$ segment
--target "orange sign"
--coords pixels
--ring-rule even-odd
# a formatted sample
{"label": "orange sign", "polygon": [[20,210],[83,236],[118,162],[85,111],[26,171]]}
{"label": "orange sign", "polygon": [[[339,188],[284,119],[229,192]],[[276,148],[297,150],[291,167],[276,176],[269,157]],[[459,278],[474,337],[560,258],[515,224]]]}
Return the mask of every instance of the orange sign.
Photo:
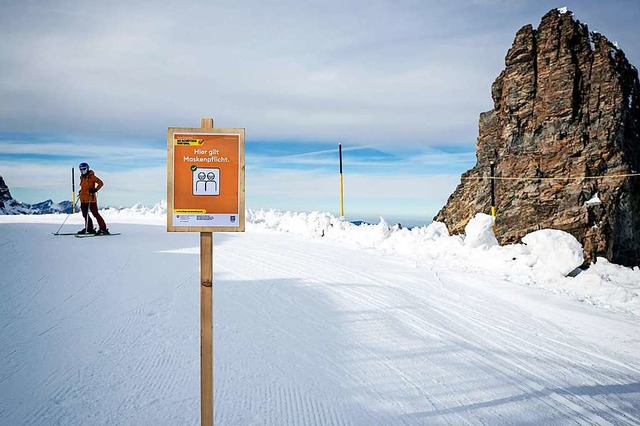
{"label": "orange sign", "polygon": [[244,231],[244,129],[199,129],[169,128],[168,137],[169,164],[168,201],[167,211],[168,219],[167,231],[207,232],[226,231]]}

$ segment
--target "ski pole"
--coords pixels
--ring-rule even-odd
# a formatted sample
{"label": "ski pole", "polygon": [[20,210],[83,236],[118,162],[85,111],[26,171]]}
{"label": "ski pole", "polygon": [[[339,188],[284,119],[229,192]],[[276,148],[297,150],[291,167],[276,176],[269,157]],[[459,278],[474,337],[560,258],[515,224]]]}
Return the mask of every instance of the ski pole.
{"label": "ski pole", "polygon": [[[88,232],[88,225],[90,217],[89,215],[92,214],[90,206],[91,206],[90,202],[87,206],[87,212],[85,220],[85,232],[89,233]],[[96,211],[97,209],[97,194],[98,193],[94,192],[90,194],[96,206]],[[96,219],[94,214],[94,220],[95,218],[97,222],[97,217]],[[92,225],[92,229],[94,229],[93,227]]]}
{"label": "ski pole", "polygon": [[85,223],[85,227],[84,229],[87,234],[88,232],[88,225],[90,217],[90,207],[89,209],[90,204],[86,204],[87,208],[86,206],[87,211],[86,212]]}
{"label": "ski pole", "polygon": [[[64,225],[72,213],[69,213],[61,225],[58,229],[54,234],[58,234],[60,230]],[[74,212],[75,211],[75,207],[79,198],[79,195],[77,196],[72,208],[72,212]]]}

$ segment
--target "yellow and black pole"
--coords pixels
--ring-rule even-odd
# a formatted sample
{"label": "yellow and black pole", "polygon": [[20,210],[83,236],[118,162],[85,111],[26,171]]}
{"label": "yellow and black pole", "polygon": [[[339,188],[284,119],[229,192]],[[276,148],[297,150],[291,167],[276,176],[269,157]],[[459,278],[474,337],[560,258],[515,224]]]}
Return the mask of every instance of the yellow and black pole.
{"label": "yellow and black pole", "polygon": [[494,161],[490,161],[491,190],[491,214],[494,218],[494,223],[493,225],[494,235],[496,231],[496,225],[495,221],[496,217],[495,196],[495,165]]}
{"label": "yellow and black pole", "polygon": [[75,188],[75,180],[74,169],[72,166],[72,195],[71,199],[72,205],[72,213],[75,213],[76,207]]}
{"label": "yellow and black pole", "polygon": [[343,144],[339,143],[339,163],[340,185],[340,216],[344,218],[344,198],[343,179],[343,175],[342,154],[342,145]]}

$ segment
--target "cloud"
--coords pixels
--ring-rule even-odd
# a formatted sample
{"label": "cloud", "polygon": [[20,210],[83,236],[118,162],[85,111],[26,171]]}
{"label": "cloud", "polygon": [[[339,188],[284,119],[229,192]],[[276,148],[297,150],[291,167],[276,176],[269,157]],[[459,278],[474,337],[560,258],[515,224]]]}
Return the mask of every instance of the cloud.
{"label": "cloud", "polygon": [[[459,174],[425,175],[395,172],[372,175],[368,174],[352,173],[344,175],[345,204],[350,215],[364,216],[379,215],[389,217],[419,217],[432,218],[444,204],[459,182]],[[339,212],[339,174],[313,171],[278,170],[268,174],[255,174],[247,173],[247,206],[251,208],[272,208],[297,211],[320,211]]]}
{"label": "cloud", "polygon": [[[383,148],[372,146],[351,146],[343,147],[343,164],[345,169],[378,174],[382,171],[390,173],[396,170],[435,174],[445,171],[463,172],[472,166],[475,161],[475,153],[467,150],[459,152],[446,152],[439,149],[427,147],[409,149],[389,143],[387,147]],[[316,150],[305,152],[296,152],[295,147],[285,144],[294,154],[280,154],[288,148],[277,149],[271,153],[266,151],[252,152],[247,156],[247,166],[250,170],[271,169],[275,168],[284,169],[292,169],[311,168],[327,170],[338,170],[339,157],[337,148]]]}
{"label": "cloud", "polygon": [[[41,128],[53,132],[154,137],[165,127],[195,124],[201,116],[213,116],[221,126],[247,128],[247,137],[254,140],[281,139],[347,140],[362,145],[380,144],[392,133],[405,145],[472,145],[477,133],[478,114],[492,107],[489,87],[504,65],[504,56],[518,28],[529,23],[536,25],[543,13],[555,6],[552,1],[457,0],[448,2],[424,1],[336,1],[313,2],[273,1],[267,5],[258,1],[192,1],[187,3],[166,0],[126,2],[52,0],[45,3],[29,1],[8,3],[0,20],[0,55],[3,59],[3,72],[0,78],[0,131]],[[576,16],[602,16],[603,30],[619,31],[609,20],[613,8],[590,1],[575,3]],[[626,6],[625,21],[639,14],[638,7]],[[638,52],[635,38],[620,41],[629,46],[631,54]]]}
{"label": "cloud", "polygon": [[133,169],[116,172],[112,171],[98,172],[100,177],[105,183],[105,190],[101,192],[101,198],[100,202],[104,205],[121,206],[130,206],[137,203],[141,203],[151,207],[160,201],[167,198],[167,186],[166,167],[152,167],[141,169]]}
{"label": "cloud", "polygon": [[166,150],[162,149],[131,146],[114,146],[110,148],[100,144],[79,144],[76,142],[56,142],[50,143],[36,142],[32,142],[21,140],[5,140],[0,141],[0,152],[3,155],[39,155],[55,157],[55,156],[87,158],[105,156],[118,161],[124,158],[144,158],[162,160],[166,158]]}
{"label": "cloud", "polygon": [[[2,18],[4,36],[0,51],[6,62],[0,82],[0,93],[5,101],[0,108],[0,129],[23,127],[35,120],[48,129],[108,133],[116,130],[132,134],[150,134],[152,128],[189,124],[204,115],[212,115],[223,125],[249,128],[251,137],[258,138],[307,136],[325,139],[348,135],[355,143],[375,142],[390,133],[401,134],[406,143],[425,143],[438,137],[460,142],[473,140],[478,114],[490,104],[487,94],[495,69],[478,66],[480,59],[496,41],[486,37],[479,46],[473,36],[444,27],[437,19],[447,17],[447,9],[386,2],[321,3],[276,2],[268,7],[256,2],[192,2],[182,7],[173,2],[116,2],[113,8],[102,3],[53,1],[42,7],[12,5],[9,15],[21,17],[15,22]],[[492,56],[499,58],[503,53],[499,51]]]}
{"label": "cloud", "polygon": [[[6,161],[0,160],[0,174],[4,179],[13,197],[20,202],[34,203],[50,199],[57,202],[70,199],[72,190],[71,167],[52,167],[50,163],[42,162],[17,163],[13,161]],[[93,167],[96,173],[105,183],[105,188],[101,192],[100,205],[112,205],[129,206],[138,202],[148,205],[153,205],[162,199],[166,199],[166,166],[130,169],[128,170],[110,170],[98,167]],[[75,169],[76,193],[79,189],[79,173]]]}
{"label": "cloud", "polygon": [[[13,161],[4,161],[0,160],[0,174],[4,179],[11,191],[26,189],[24,188],[36,187],[41,190],[63,190],[66,198],[67,188],[71,191],[71,172],[70,168],[59,168],[51,167],[45,164],[32,163],[27,165]],[[31,201],[35,202],[45,200],[39,199]]]}

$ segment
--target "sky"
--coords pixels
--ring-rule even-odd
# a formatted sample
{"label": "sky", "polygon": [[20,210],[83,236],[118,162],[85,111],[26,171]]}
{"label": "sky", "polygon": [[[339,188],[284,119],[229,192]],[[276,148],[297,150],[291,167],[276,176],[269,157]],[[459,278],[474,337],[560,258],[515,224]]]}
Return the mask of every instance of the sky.
{"label": "sky", "polygon": [[457,186],[461,174],[475,165],[475,145],[479,114],[492,108],[491,85],[504,66],[504,57],[518,29],[527,24],[538,25],[542,16],[553,8],[567,6],[575,18],[619,44],[632,64],[640,65],[640,41],[637,28],[640,6],[636,1],[455,0],[451,1],[253,1],[126,1],[1,0],[0,24],[0,171],[15,198],[20,202],[61,201],[71,197],[71,169],[85,160],[105,183],[99,204],[117,206],[152,205],[166,198],[166,132],[168,127],[197,127],[203,117],[213,117],[216,126],[246,128],[246,207],[339,213],[338,142],[343,144],[345,215],[348,219],[430,221]]}

